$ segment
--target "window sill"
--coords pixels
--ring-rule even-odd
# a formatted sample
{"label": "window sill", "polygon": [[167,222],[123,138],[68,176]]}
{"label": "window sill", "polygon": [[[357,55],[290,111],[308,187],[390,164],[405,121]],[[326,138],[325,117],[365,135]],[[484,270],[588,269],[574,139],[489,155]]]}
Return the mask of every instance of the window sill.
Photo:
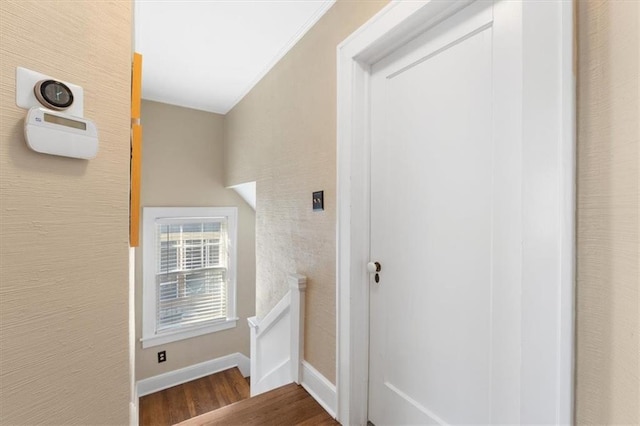
{"label": "window sill", "polygon": [[154,335],[140,339],[143,348],[148,348],[161,345],[172,342],[212,333],[228,329],[235,328],[237,323],[238,318],[233,318],[227,320],[201,326]]}

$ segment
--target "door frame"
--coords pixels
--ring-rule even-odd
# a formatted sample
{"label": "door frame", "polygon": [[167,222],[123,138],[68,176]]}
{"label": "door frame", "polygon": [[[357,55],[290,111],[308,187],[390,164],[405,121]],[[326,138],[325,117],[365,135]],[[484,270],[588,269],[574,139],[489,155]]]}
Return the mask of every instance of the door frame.
{"label": "door frame", "polygon": [[[473,0],[440,1],[425,0],[409,2],[395,1],[384,8],[337,47],[337,265],[336,274],[337,306],[337,418],[342,424],[363,425],[367,423],[369,328],[369,276],[366,270],[369,254],[370,216],[368,90],[371,65],[426,30],[470,4]],[[554,197],[546,197],[541,208],[553,212],[553,226],[558,232],[545,242],[548,246],[532,248],[528,253],[549,255],[547,251],[550,243],[556,247],[550,263],[556,292],[553,296],[558,305],[557,318],[556,394],[557,398],[556,423],[573,424],[575,236],[575,100],[573,0],[564,0],[556,2],[507,2],[514,18],[522,18],[522,44],[527,43],[521,59],[522,110],[535,113],[541,109],[541,93],[554,98],[555,104],[544,104],[544,116],[527,121],[527,133],[522,133],[522,143],[538,130],[547,135],[552,134],[552,157],[544,156],[544,161],[555,165],[546,177],[545,184]],[[541,63],[554,72],[526,72],[532,65]],[[523,321],[522,352],[526,353],[525,334],[531,330]],[[551,41],[557,50],[548,49]]]}

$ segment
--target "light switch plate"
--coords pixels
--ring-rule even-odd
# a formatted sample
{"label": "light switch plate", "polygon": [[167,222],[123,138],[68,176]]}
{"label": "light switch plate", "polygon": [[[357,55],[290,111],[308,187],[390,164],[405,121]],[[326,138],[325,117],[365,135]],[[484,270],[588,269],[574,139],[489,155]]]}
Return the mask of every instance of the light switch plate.
{"label": "light switch plate", "polygon": [[313,202],[312,207],[313,205],[313,211],[323,211],[324,209],[323,191],[315,191],[317,192],[313,192]]}
{"label": "light switch plate", "polygon": [[63,113],[77,117],[84,118],[83,113],[83,107],[84,99],[82,87],[44,74],[21,67],[16,67],[16,102],[17,106],[25,109],[29,109],[33,107],[44,107],[36,98],[34,92],[34,87],[38,81],[42,80],[51,79],[61,81],[71,89],[74,97],[74,103],[67,109]]}

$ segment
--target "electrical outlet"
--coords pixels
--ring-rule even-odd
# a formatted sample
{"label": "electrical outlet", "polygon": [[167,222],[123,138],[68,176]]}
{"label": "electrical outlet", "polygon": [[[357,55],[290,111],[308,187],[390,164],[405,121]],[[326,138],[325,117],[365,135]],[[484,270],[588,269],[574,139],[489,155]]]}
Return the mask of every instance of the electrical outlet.
{"label": "electrical outlet", "polygon": [[161,351],[157,353],[158,361],[158,363],[161,363],[166,361],[167,360],[166,355],[166,351]]}

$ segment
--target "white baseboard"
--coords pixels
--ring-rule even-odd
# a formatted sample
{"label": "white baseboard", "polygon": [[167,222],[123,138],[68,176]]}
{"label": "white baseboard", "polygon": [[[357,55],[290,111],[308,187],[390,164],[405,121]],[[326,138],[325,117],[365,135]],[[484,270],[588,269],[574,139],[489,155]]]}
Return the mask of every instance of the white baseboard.
{"label": "white baseboard", "polygon": [[250,375],[250,359],[241,353],[235,353],[218,358],[159,375],[144,379],[137,382],[137,393],[138,397],[150,394],[218,372],[235,367],[238,367],[245,378]]}
{"label": "white baseboard", "polygon": [[336,386],[327,379],[307,362],[303,360],[302,363],[301,384],[307,391],[332,417],[336,418],[337,408],[337,395]]}
{"label": "white baseboard", "polygon": [[130,426],[138,426],[139,424],[139,418],[137,408],[135,403],[134,402],[130,402]]}

